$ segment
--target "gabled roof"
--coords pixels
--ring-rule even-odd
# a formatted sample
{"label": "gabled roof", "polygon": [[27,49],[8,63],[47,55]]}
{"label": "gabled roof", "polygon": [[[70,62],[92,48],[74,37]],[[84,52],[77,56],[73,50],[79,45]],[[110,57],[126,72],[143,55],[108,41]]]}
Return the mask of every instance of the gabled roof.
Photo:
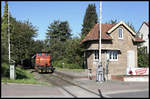
{"label": "gabled roof", "polygon": [[118,27],[118,26],[123,25],[134,35],[136,35],[136,33],[127,25],[122,21],[121,21],[118,23],[107,32],[110,33]]}
{"label": "gabled roof", "polygon": [[[99,24],[98,23],[94,25],[94,26],[86,36],[82,41],[82,43],[86,41],[93,40],[99,40]],[[103,24],[101,25],[102,27],[102,33],[101,33],[103,41],[104,40],[110,40],[113,38],[108,34],[106,33],[108,30],[112,28],[115,24]]]}
{"label": "gabled roof", "polygon": [[[116,29],[119,25],[123,25],[132,33],[134,37],[134,41],[137,42],[143,42],[143,40],[138,37],[136,37],[136,33],[130,29],[128,25],[127,25],[122,21],[118,22],[120,23],[114,24],[104,24],[100,25],[102,26],[102,31],[101,35],[102,35],[101,39],[104,40],[112,40],[112,37],[110,35],[111,32]],[[81,42],[82,43],[93,40],[99,40],[99,24],[98,23],[94,25],[94,26],[90,31]]]}
{"label": "gabled roof", "polygon": [[149,28],[149,22],[142,22],[145,23]]}
{"label": "gabled roof", "polygon": [[139,32],[144,24],[146,24],[146,25],[149,29],[149,22],[144,21],[140,27],[137,33],[139,34],[141,32]]}

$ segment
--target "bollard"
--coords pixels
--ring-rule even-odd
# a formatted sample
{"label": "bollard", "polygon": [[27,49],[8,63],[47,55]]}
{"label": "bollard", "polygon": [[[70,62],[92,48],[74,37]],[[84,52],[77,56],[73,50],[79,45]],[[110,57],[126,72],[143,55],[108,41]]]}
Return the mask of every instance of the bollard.
{"label": "bollard", "polygon": [[92,79],[92,69],[88,69],[88,77],[91,81]]}

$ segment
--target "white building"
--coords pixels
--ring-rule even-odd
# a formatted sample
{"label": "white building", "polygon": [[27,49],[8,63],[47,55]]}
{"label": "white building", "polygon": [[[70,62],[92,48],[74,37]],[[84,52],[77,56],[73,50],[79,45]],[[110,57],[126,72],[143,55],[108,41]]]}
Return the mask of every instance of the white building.
{"label": "white building", "polygon": [[146,41],[142,43],[142,47],[146,47],[146,52],[149,53],[149,22],[143,22],[143,23],[140,28],[138,32],[139,37],[143,39],[144,40]]}

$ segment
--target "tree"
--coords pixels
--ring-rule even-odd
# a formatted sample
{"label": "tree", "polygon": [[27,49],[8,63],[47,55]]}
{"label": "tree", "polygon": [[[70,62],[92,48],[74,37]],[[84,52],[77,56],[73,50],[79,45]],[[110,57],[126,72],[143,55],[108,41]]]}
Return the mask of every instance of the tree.
{"label": "tree", "polygon": [[83,59],[82,55],[83,57],[82,53],[83,55],[83,51],[80,44],[81,40],[82,39],[77,38],[73,38],[69,40],[65,43],[65,49],[66,47],[65,51],[65,55],[66,55],[65,57],[67,60],[68,58],[67,63],[71,64],[75,64],[79,67],[78,68],[80,67],[81,68],[83,63]]}
{"label": "tree", "polygon": [[[1,30],[2,28],[1,35],[1,47],[2,51],[1,49],[2,58],[2,62],[7,63],[8,63],[8,24],[9,26],[9,33],[11,33],[12,28],[12,24],[15,19],[15,18],[12,17],[10,12],[8,12],[8,3],[9,2],[5,1],[4,12],[3,16],[1,18],[2,22],[1,23]],[[9,15],[9,25],[8,22],[8,13]]]}
{"label": "tree", "polygon": [[115,20],[111,20],[107,22],[104,23],[106,24],[117,24],[118,22],[116,18]]}
{"label": "tree", "polygon": [[72,34],[71,33],[71,28],[70,30],[69,25],[67,21],[65,21],[61,22],[57,20],[58,21],[55,21],[48,26],[48,29],[46,35],[46,41],[49,45],[51,41],[52,43],[54,39],[54,42],[56,40],[63,41],[63,42],[67,40],[68,39],[70,39]]}
{"label": "tree", "polygon": [[1,30],[2,28],[1,35],[1,47],[2,51],[1,49],[2,57],[2,62],[4,62],[8,63],[8,5],[7,1],[5,1],[4,12],[4,13],[1,19],[2,19],[1,27],[2,25]]}
{"label": "tree", "polygon": [[132,23],[128,22],[124,22],[133,30],[136,34],[136,31]]}
{"label": "tree", "polygon": [[149,67],[149,54],[145,53],[145,47],[139,47],[138,50],[138,67]]}
{"label": "tree", "polygon": [[67,21],[61,21],[63,22],[57,21],[55,21],[49,25],[48,28],[46,35],[46,40],[45,40],[47,48],[46,48],[48,52],[52,53],[51,56],[52,56],[52,60],[59,60],[63,59],[65,55],[64,51],[65,51],[64,43],[69,39],[71,39],[71,28],[70,30],[69,25]]}
{"label": "tree", "polygon": [[45,51],[45,42],[42,40],[35,40],[37,41],[32,40],[31,43],[32,43],[31,46],[32,44],[31,50],[31,54],[34,55],[35,53]]}
{"label": "tree", "polygon": [[93,26],[97,23],[98,19],[97,13],[96,12],[96,8],[95,4],[89,4],[87,9],[86,10],[86,11],[83,22],[81,33],[81,37],[82,39],[86,36]]}
{"label": "tree", "polygon": [[[117,19],[113,20],[112,19],[109,21],[104,23],[107,24],[117,24],[118,22],[118,20]],[[133,24],[128,21],[129,22],[125,22],[136,34],[136,31]]]}
{"label": "tree", "polygon": [[69,25],[67,21],[62,21],[64,22],[60,22],[59,27],[60,32],[59,30],[60,34],[59,32],[59,40],[64,42],[65,41],[69,39],[70,39],[72,34],[71,33],[71,28],[70,30]]}
{"label": "tree", "polygon": [[[59,43],[58,43],[56,43],[55,47],[58,46],[58,44],[59,44],[59,48],[58,48],[56,52],[56,49],[51,52],[51,54],[55,60],[53,62],[53,66],[62,67],[62,63],[64,63],[64,67],[62,68],[72,68],[70,69],[78,68],[82,68],[83,61],[82,54],[82,50],[80,45],[81,39],[77,38],[71,38],[73,39],[68,39],[67,41],[62,44],[61,44],[60,40]],[[62,49],[63,51],[60,50]]]}
{"label": "tree", "polygon": [[20,22],[22,21],[13,20],[11,30],[11,36],[10,40],[11,42],[10,41],[11,45],[11,58],[17,62],[15,63],[19,63],[22,59],[30,58],[30,54],[33,54],[31,53],[32,51],[32,47],[35,47],[32,44],[33,40],[33,36],[34,38],[37,34],[37,30],[36,27],[35,27],[28,21]]}

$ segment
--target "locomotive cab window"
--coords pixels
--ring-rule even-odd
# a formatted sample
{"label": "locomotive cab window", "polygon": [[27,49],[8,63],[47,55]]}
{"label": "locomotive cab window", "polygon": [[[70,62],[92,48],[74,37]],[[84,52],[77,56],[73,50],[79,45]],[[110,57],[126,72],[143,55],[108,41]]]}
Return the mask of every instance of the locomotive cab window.
{"label": "locomotive cab window", "polygon": [[41,52],[40,54],[39,52],[38,56],[42,56]]}
{"label": "locomotive cab window", "polygon": [[45,56],[48,56],[48,53],[45,53]]}

